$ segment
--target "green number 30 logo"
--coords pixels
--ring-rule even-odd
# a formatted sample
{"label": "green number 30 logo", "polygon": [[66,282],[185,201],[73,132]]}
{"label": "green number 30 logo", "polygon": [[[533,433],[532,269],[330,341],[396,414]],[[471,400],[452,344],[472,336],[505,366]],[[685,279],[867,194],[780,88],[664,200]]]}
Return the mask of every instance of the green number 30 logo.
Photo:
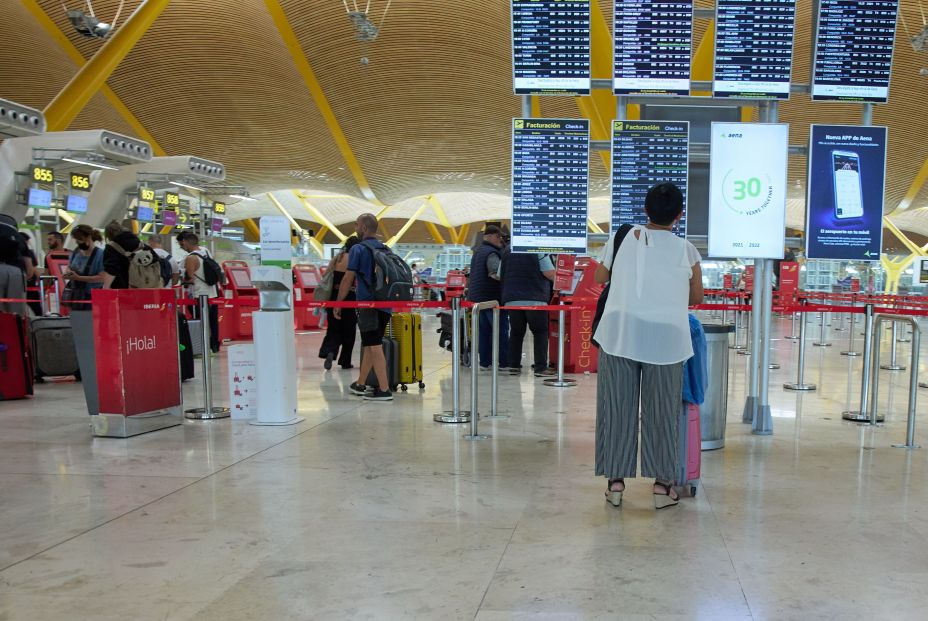
{"label": "green number 30 logo", "polygon": [[761,191],[761,182],[759,178],[753,177],[746,181],[742,180],[734,180],[734,200],[743,200],[748,197],[755,198],[759,196]]}

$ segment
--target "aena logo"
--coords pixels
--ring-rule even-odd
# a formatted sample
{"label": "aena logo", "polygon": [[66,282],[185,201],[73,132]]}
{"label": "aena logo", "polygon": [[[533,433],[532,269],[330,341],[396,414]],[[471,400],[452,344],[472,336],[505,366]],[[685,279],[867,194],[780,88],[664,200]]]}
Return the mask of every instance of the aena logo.
{"label": "aena logo", "polygon": [[125,345],[126,355],[136,352],[151,351],[156,349],[156,336],[142,336],[140,337],[130,337],[126,339]]}

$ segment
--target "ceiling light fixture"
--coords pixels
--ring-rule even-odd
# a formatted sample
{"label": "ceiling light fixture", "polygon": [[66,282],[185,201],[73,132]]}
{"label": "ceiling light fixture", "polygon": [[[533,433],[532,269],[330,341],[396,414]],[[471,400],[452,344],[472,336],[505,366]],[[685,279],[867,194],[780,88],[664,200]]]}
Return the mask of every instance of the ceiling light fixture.
{"label": "ceiling light fixture", "polygon": [[67,162],[81,165],[85,165],[102,169],[107,170],[119,170],[119,168],[114,166],[109,165],[87,160],[83,160],[69,157],[64,157],[60,160]]}

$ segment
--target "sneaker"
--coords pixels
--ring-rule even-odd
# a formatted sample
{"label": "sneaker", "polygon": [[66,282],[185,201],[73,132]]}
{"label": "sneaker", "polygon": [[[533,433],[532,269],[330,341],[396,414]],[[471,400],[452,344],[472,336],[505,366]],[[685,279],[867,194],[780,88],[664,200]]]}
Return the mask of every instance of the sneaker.
{"label": "sneaker", "polygon": [[365,396],[368,392],[368,387],[355,382],[350,385],[349,390],[352,394],[358,396]]}
{"label": "sneaker", "polygon": [[383,391],[378,388],[373,390],[373,392],[364,395],[362,399],[369,401],[393,401],[393,396],[392,392],[388,391]]}
{"label": "sneaker", "polygon": [[519,367],[510,367],[508,370],[508,374],[512,376],[517,376],[521,375],[522,371],[523,370]]}
{"label": "sneaker", "polygon": [[324,366],[325,370],[330,370],[332,367],[334,356],[332,353],[328,353],[325,359]]}
{"label": "sneaker", "polygon": [[534,372],[534,376],[544,378],[553,377],[557,377],[557,371],[551,368],[545,368],[547,369],[537,370]]}

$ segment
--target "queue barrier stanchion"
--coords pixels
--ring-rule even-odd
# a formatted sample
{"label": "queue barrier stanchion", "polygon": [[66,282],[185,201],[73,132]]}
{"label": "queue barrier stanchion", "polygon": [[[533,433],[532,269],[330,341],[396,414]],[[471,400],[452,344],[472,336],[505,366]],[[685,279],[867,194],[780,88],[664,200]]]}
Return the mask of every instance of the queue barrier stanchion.
{"label": "queue barrier stanchion", "polygon": [[[480,312],[490,309],[494,309],[494,328],[491,334],[492,352],[492,372],[495,377],[498,373],[499,324],[498,315],[498,301],[487,301],[473,305],[471,323],[472,342],[479,344],[480,318]],[[475,441],[489,439],[490,435],[483,435],[479,433],[478,426],[479,412],[478,405],[479,385],[478,356],[479,352],[472,352],[470,371],[471,387],[471,413],[470,422],[471,426],[470,433],[464,436],[464,440]]]}
{"label": "queue barrier stanchion", "polygon": [[199,307],[202,345],[201,370],[203,377],[204,399],[204,407],[185,410],[185,418],[192,420],[209,420],[229,418],[231,414],[231,408],[225,407],[213,406],[213,400],[210,353],[209,297],[205,295],[199,295]]}
{"label": "queue barrier stanchion", "polygon": [[744,346],[740,345],[739,340],[739,334],[740,334],[743,322],[742,316],[742,312],[738,310],[734,310],[734,324],[735,328],[734,333],[734,343],[728,348],[734,350],[743,350]]}
{"label": "queue barrier stanchion", "polygon": [[839,353],[842,355],[852,357],[860,356],[860,352],[855,350],[855,336],[856,314],[851,313],[850,325],[848,329],[849,336],[848,343],[848,349]]}
{"label": "queue barrier stanchion", "polygon": [[813,391],[817,389],[816,384],[804,383],[804,372],[806,349],[806,330],[808,313],[800,313],[802,317],[799,330],[799,346],[797,376],[796,382],[784,383],[784,388],[788,390],[797,391]]}
{"label": "queue barrier stanchion", "polygon": [[[894,325],[898,322],[905,322],[913,326],[913,346],[912,350],[908,408],[907,431],[906,444],[892,445],[898,448],[919,448],[914,443],[914,433],[915,411],[917,401],[919,344],[920,340],[917,324],[911,316],[898,316],[887,314],[876,314],[874,318],[875,332],[879,335],[880,327],[884,321],[891,321]],[[884,417],[878,415],[880,340],[878,337],[873,344],[871,355],[871,372],[872,376],[870,385],[869,418],[865,421],[874,426],[882,421]]]}
{"label": "queue barrier stanchion", "polygon": [[566,315],[563,309],[563,301],[560,301],[558,315],[558,353],[557,378],[551,378],[543,381],[544,385],[561,388],[576,386],[576,380],[564,378],[565,346],[565,331]]}
{"label": "queue barrier stanchion", "polygon": [[891,321],[891,345],[890,362],[887,364],[880,365],[881,370],[894,371],[901,371],[906,369],[905,365],[898,364],[897,359],[897,329],[898,321]]}
{"label": "queue barrier stanchion", "polygon": [[812,343],[814,346],[823,347],[830,347],[832,343],[826,342],[825,338],[826,330],[826,312],[823,310],[821,313],[821,318],[820,341]]}
{"label": "queue barrier stanchion", "polygon": [[461,297],[451,297],[452,324],[452,409],[433,416],[433,420],[439,423],[458,424],[471,422],[471,412],[461,410],[460,404],[461,338]]}
{"label": "queue barrier stanchion", "polygon": [[[486,419],[506,419],[511,418],[507,415],[500,414],[498,408],[498,386],[499,364],[499,346],[493,347],[492,362],[491,385],[491,406],[490,415],[483,417]],[[498,338],[500,327],[500,308],[496,306],[493,310],[493,327],[494,343],[498,343]]]}
{"label": "queue barrier stanchion", "polygon": [[[874,319],[873,304],[869,303],[865,305],[865,324],[861,394],[859,410],[849,410],[842,413],[842,419],[854,422],[865,423],[871,423],[868,406],[870,395],[870,390],[872,359],[872,351],[874,347]],[[877,417],[873,424],[883,421],[883,417]]]}
{"label": "queue barrier stanchion", "polygon": [[797,340],[801,338],[801,337],[797,335],[797,316],[797,312],[794,311],[790,313],[791,315],[791,331],[790,335],[785,336],[784,338],[790,340]]}

